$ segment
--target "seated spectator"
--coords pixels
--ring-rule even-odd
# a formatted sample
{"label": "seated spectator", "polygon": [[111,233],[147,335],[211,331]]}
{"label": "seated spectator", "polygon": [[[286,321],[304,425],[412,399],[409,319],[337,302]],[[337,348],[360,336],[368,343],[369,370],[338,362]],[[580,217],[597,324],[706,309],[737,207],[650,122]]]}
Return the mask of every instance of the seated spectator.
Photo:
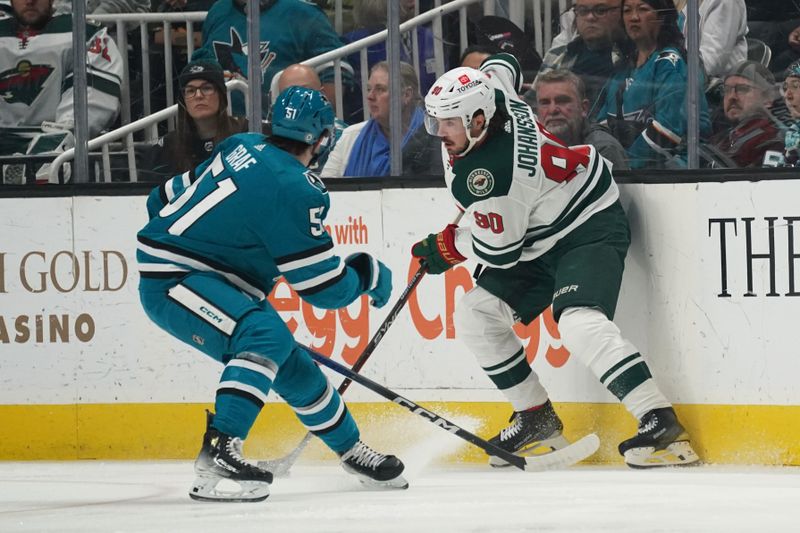
{"label": "seated spectator", "polygon": [[272,79],[270,91],[271,99],[273,105],[278,95],[287,88],[293,86],[298,86],[317,90],[321,90],[322,84],[316,70],[313,68],[301,63],[297,63],[288,66],[283,70],[275,74]]}
{"label": "seated spectator", "polygon": [[[353,13],[355,25],[354,30],[341,36],[345,43],[352,43],[386,29],[387,11],[387,0],[353,0]],[[428,25],[420,25],[416,29],[418,44],[419,84],[423,93],[427,91],[436,79],[433,32]],[[385,41],[368,47],[367,52],[367,65],[370,72],[375,64],[387,59]],[[401,46],[400,57],[401,61],[414,65],[414,59],[412,37],[412,30],[401,34]],[[401,6],[401,23],[414,16],[414,2],[402,1]],[[356,72],[356,79],[360,80],[360,62],[359,53],[348,56],[348,61],[354,68]]]}
{"label": "seated spectator", "polygon": [[[576,0],[570,12],[573,16],[563,21],[570,25],[554,39],[550,48],[546,53],[539,71],[539,76],[554,69],[567,69],[580,76],[586,87],[587,97],[590,103],[590,113],[596,112],[603,103],[597,101],[603,87],[614,72],[615,65],[621,58],[619,44],[625,37],[622,27],[620,15],[620,0]],[[536,102],[535,95],[526,93],[525,98],[530,102]]]}
{"label": "seated spectator", "polygon": [[724,78],[723,87],[724,98],[723,103],[725,116],[732,126],[712,137],[711,144],[731,161],[725,166],[744,167],[761,167],[767,150],[783,152],[783,133],[779,123],[770,112],[775,96],[775,79],[771,72],[760,63],[752,61],[743,61]]}
{"label": "seated spectator", "polygon": [[[624,27],[631,42],[624,47],[620,71],[611,78],[604,89],[604,103],[597,116],[597,120],[608,127],[625,148],[631,168],[685,167],[685,137],[687,130],[686,90],[687,84],[687,68],[685,58],[684,38],[677,25],[677,12],[671,0],[624,0],[622,11]],[[710,134],[710,122],[705,97],[700,93],[700,134]]]}
{"label": "seated spectator", "polygon": [[[289,66],[284,70],[279,72],[273,77],[272,86],[270,93],[273,100],[271,103],[274,104],[278,94],[282,93],[286,89],[292,86],[298,86],[321,91],[322,84],[318,75],[315,69],[303,64],[298,63]],[[334,121],[334,143],[339,140],[347,124],[337,118]],[[308,166],[310,170],[317,171],[321,171],[321,166],[320,161],[316,161]]]}
{"label": "seated spectator", "polygon": [[[388,65],[385,61],[376,64],[371,71],[368,83],[368,103],[371,119],[346,128],[333,150],[321,173],[322,177],[363,176],[368,177],[389,175],[390,169],[389,78]],[[424,127],[424,111],[421,106],[422,99],[416,74],[413,66],[401,62],[401,68],[402,138],[402,175],[436,175],[442,173],[440,144],[437,138],[428,135]]]}
{"label": "seated spectator", "polygon": [[[273,75],[291,64],[303,61],[341,47],[342,42],[334,31],[326,15],[317,5],[301,0],[261,0],[260,5],[260,52],[264,92],[269,89]],[[202,46],[213,55],[226,71],[246,78],[248,70],[246,50],[248,41],[246,9],[246,0],[217,0],[212,6],[203,25]],[[335,94],[333,61],[329,66],[320,72],[325,95],[332,103],[336,101]],[[244,115],[244,102],[238,93],[234,93],[234,113]],[[351,83],[352,69],[346,62],[342,62],[345,81]],[[268,98],[264,98],[263,105],[267,108]]]}
{"label": "seated spectator", "polygon": [[247,131],[247,122],[244,118],[232,117],[228,114],[227,103],[227,93],[222,67],[211,59],[195,59],[184,68],[179,77],[180,88],[176,129],[163,137],[144,154],[144,161],[141,166],[140,181],[162,181],[192,169],[208,158],[217,144],[231,135]]}
{"label": "seated spectator", "polygon": [[[173,68],[179,73],[188,62],[188,35],[186,23],[172,23],[170,40],[173,51]],[[160,0],[156,8],[156,12],[170,13],[208,11],[213,4],[215,0]],[[192,26],[193,30],[193,49],[202,47],[202,29],[203,23],[195,21]],[[164,40],[164,32],[160,25],[153,32],[153,41],[159,54],[163,54]]]}
{"label": "seated spectator", "polygon": [[800,58],[800,3],[795,0],[746,0],[747,14],[748,36],[765,42],[771,48],[772,56],[769,67],[773,73],[780,73],[794,61]]}
{"label": "seated spectator", "polygon": [[568,70],[556,69],[538,76],[534,88],[537,100],[535,109],[539,122],[548,130],[570,146],[588,144],[595,146],[600,154],[613,163],[614,169],[627,169],[628,166],[624,149],[605,127],[588,121],[589,102],[585,95],[583,80]]}
{"label": "seated spectator", "polygon": [[800,166],[800,61],[796,61],[789,66],[784,74],[784,80],[782,88],[783,98],[792,118],[784,137],[783,157],[781,163],[785,166],[795,167]]}
{"label": "seated spectator", "polygon": [[[150,11],[150,0],[86,0],[87,5],[86,10],[86,14],[104,14],[127,13],[145,13]],[[54,0],[53,6],[55,14],[72,14],[72,5],[74,0]]]}
{"label": "seated spectator", "polygon": [[[0,21],[0,70],[3,74],[0,83],[0,155],[50,153],[70,147],[74,125],[72,56],[73,52],[72,15],[53,15],[52,0],[11,0],[12,16]],[[89,136],[95,136],[112,123],[119,110],[120,81],[123,71],[122,57],[106,29],[87,24],[87,56],[86,63]],[[22,183],[25,170],[20,164],[4,169],[4,181]],[[37,180],[46,181],[46,166],[37,171]]]}
{"label": "seated spectator", "polygon": [[[747,14],[744,0],[699,0],[700,56],[707,78],[721,78],[743,61],[747,59]],[[678,22],[682,32],[686,35],[687,0],[674,0],[679,16]]]}
{"label": "seated spectator", "polygon": [[473,68],[478,70],[485,59],[499,51],[498,49],[483,45],[470,45],[462,53],[459,60],[459,66]]}

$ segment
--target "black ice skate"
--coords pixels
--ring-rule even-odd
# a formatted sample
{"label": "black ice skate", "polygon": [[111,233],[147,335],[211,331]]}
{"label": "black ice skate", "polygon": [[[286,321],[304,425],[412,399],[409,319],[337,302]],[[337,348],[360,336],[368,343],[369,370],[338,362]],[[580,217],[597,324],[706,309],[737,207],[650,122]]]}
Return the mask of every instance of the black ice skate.
{"label": "black ice skate", "polygon": [[343,468],[349,473],[354,474],[364,485],[379,488],[397,488],[404,489],[408,488],[408,483],[402,475],[405,466],[398,458],[392,455],[384,455],[376,452],[359,440],[356,444],[340,456]]}
{"label": "black ice skate", "polygon": [[269,486],[273,479],[273,474],[244,460],[242,453],[242,440],[220,432],[211,426],[213,414],[207,411],[207,426],[201,450],[194,464],[196,477],[189,495],[193,500],[220,502],[256,502],[265,500],[269,494]]}
{"label": "black ice skate", "polygon": [[[499,434],[492,438],[489,442],[505,450],[518,455],[529,456],[545,454],[566,447],[570,443],[562,436],[563,424],[554,410],[549,400],[537,409],[514,412],[510,419],[511,425],[501,430]],[[490,456],[489,462],[492,467],[502,467],[511,466],[505,461],[495,456]]]}
{"label": "black ice skate", "polygon": [[670,407],[651,410],[643,416],[639,423],[637,435],[619,444],[619,451],[624,457],[626,464],[633,468],[648,468],[670,466],[683,466],[697,464],[700,460],[690,444],[688,434],[679,422],[673,409]]}

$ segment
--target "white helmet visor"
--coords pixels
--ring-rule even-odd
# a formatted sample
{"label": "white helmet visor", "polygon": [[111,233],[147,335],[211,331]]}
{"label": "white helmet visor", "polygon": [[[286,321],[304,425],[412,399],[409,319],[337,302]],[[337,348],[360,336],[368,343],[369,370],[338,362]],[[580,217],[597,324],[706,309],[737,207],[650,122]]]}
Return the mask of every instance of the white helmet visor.
{"label": "white helmet visor", "polygon": [[438,118],[426,113],[424,118],[424,122],[426,130],[429,134],[434,136],[445,135],[462,132],[466,130],[463,117],[456,117]]}

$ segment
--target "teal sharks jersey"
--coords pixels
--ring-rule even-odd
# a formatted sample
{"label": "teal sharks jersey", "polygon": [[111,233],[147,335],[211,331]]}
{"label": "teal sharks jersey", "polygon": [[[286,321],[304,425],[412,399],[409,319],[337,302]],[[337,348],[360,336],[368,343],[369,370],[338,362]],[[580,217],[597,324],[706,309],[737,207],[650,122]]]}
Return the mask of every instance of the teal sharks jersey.
{"label": "teal sharks jersey", "polygon": [[[686,96],[687,90],[687,65],[679,51],[673,48],[665,48],[654,52],[641,67],[623,69],[610,79],[605,88],[605,100],[595,119],[602,124],[607,122],[614,132],[613,120],[622,120],[632,125],[630,138],[616,134],[626,148],[632,168],[663,166],[667,160],[675,156],[681,158],[685,149],[687,122]],[[700,134],[705,135],[710,133],[711,126],[705,94],[700,94]]]}
{"label": "teal sharks jersey", "polygon": [[215,272],[256,299],[264,299],[281,275],[305,301],[322,308],[338,308],[349,304],[362,293],[358,274],[335,253],[333,240],[323,224],[330,205],[329,195],[322,181],[287,152],[274,146],[262,134],[246,133],[230,137],[217,146],[209,159],[192,171],[174,177],[152,191],[148,199],[149,222],[138,234],[137,260],[142,277],[173,277],[184,272],[202,271]]}
{"label": "teal sharks jersey", "polygon": [[[300,0],[277,0],[261,10],[260,25],[260,61],[265,91],[269,88],[273,76],[288,66],[341,47],[343,43],[335,32],[324,12],[311,2]],[[217,0],[210,9],[203,25],[202,46],[213,54],[224,69],[247,77],[247,48],[248,38],[246,13],[232,0]],[[321,73],[323,82],[333,81],[333,70]]]}

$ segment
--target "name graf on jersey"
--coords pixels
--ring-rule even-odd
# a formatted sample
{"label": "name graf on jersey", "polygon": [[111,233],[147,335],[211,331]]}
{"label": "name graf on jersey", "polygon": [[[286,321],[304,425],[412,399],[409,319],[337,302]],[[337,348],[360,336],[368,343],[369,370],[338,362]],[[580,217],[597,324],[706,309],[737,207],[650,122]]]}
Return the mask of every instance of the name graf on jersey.
{"label": "name graf on jersey", "polygon": [[528,170],[531,177],[536,174],[538,162],[538,144],[539,146],[538,133],[535,124],[535,120],[528,105],[522,102],[511,99],[509,102],[509,106],[513,115],[516,120],[516,139],[517,143],[516,150],[516,163],[517,167]]}

